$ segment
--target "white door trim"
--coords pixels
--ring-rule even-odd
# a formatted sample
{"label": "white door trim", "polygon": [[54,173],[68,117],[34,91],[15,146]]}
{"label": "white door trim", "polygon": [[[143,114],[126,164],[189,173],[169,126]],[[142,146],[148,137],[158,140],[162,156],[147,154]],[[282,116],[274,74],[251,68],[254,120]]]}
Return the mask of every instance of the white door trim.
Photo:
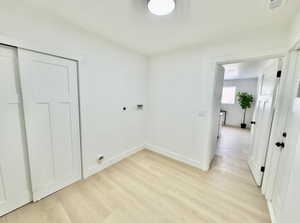
{"label": "white door trim", "polygon": [[37,46],[37,44],[19,40],[11,37],[2,35],[0,33],[0,44],[7,45],[15,47],[20,48],[27,50],[34,51],[41,53],[50,55],[64,58],[79,61],[81,61],[85,58],[82,56],[77,54],[71,53],[65,50],[59,49],[47,48],[39,46]]}
{"label": "white door trim", "polygon": [[269,212],[271,218],[271,222],[273,223],[277,223],[277,222],[274,211],[272,204],[270,201],[267,201],[267,204]]}

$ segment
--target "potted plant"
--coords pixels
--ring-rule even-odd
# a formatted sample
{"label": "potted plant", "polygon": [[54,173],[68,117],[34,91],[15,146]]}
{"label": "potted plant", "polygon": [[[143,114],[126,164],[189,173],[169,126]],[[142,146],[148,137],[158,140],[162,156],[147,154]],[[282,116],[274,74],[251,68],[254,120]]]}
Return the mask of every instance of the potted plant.
{"label": "potted plant", "polygon": [[247,126],[246,122],[245,124],[246,113],[247,109],[251,108],[253,101],[254,103],[254,99],[253,95],[250,94],[246,92],[238,92],[237,95],[238,100],[239,104],[244,111],[243,118],[243,120],[241,124],[241,128],[246,128]]}

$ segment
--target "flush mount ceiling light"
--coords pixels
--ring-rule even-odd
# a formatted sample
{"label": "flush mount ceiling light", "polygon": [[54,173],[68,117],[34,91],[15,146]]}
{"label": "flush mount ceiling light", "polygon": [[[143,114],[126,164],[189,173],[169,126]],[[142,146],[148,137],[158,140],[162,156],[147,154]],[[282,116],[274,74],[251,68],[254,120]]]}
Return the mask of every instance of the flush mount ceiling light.
{"label": "flush mount ceiling light", "polygon": [[167,15],[173,12],[175,8],[175,1],[173,0],[148,0],[148,8],[151,13],[155,15],[162,16]]}

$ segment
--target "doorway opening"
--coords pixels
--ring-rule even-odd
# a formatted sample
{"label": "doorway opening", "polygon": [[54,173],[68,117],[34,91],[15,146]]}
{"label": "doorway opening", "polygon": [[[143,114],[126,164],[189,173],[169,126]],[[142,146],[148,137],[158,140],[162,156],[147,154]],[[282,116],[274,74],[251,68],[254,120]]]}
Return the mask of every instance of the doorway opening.
{"label": "doorway opening", "polygon": [[280,80],[281,59],[277,58],[267,59],[258,59],[218,64],[217,68],[216,100],[218,115],[217,120],[217,138],[216,155],[213,164],[213,168],[226,168],[227,171],[232,171],[247,179],[258,186],[262,186],[263,179],[264,175],[267,152],[274,115]]}

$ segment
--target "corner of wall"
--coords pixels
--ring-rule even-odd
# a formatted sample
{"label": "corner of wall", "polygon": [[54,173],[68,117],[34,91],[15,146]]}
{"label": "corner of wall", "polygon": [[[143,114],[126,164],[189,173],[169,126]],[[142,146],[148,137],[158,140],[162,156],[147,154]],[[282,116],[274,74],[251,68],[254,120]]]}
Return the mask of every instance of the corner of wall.
{"label": "corner of wall", "polygon": [[170,152],[170,150],[163,148],[162,147],[147,143],[146,145],[145,143],[145,149],[147,149],[154,152],[162,155],[172,159],[186,164],[190,166],[194,167],[203,171],[207,171],[208,169],[207,167],[200,162],[199,161],[188,158],[180,154],[174,152]]}

